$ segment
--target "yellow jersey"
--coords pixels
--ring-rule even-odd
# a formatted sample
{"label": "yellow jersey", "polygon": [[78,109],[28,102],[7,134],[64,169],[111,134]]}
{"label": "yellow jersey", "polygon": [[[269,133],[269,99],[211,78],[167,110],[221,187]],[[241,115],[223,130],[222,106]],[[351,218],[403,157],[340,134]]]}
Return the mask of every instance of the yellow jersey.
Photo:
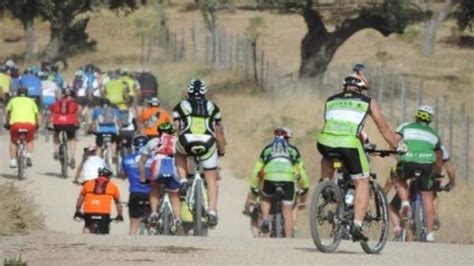
{"label": "yellow jersey", "polygon": [[7,104],[6,111],[10,113],[10,124],[12,125],[15,123],[27,123],[36,124],[36,116],[38,113],[38,108],[34,100],[28,97],[18,96],[11,99]]}
{"label": "yellow jersey", "polygon": [[0,73],[0,94],[8,93],[10,89],[10,83],[11,79],[10,76],[4,73]]}
{"label": "yellow jersey", "polygon": [[136,87],[135,80],[128,76],[123,76],[119,79],[123,81],[128,87],[128,94],[133,97],[136,95]]}

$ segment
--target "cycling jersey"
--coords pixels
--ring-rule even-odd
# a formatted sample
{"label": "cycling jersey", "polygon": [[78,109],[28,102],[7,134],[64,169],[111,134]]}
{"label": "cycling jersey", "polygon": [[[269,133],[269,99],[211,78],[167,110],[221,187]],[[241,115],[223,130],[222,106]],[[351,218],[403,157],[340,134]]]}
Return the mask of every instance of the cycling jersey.
{"label": "cycling jersey", "polygon": [[53,73],[52,76],[52,81],[56,83],[56,84],[59,88],[63,88],[64,86],[64,80],[61,74],[57,73]]}
{"label": "cycling jersey", "polygon": [[84,79],[80,78],[75,78],[74,80],[69,83],[70,87],[72,88],[76,95],[76,97],[87,97],[87,85]]}
{"label": "cycling jersey", "polygon": [[124,98],[125,88],[125,87],[122,81],[118,79],[115,79],[108,81],[105,85],[104,89],[105,93],[105,97],[113,104],[117,105],[122,103],[126,103],[128,101]]}
{"label": "cycling jersey", "polygon": [[23,75],[20,80],[21,86],[22,86],[28,89],[28,96],[31,97],[37,97],[41,96],[41,90],[42,84],[41,80],[37,77],[33,75],[27,74],[28,75]]}
{"label": "cycling jersey", "polygon": [[49,106],[53,104],[56,100],[57,94],[59,93],[59,89],[57,85],[52,81],[48,80],[44,80],[43,82],[42,80],[42,85],[41,89],[42,93],[41,101],[43,106]]}
{"label": "cycling jersey", "polygon": [[72,99],[63,98],[58,100],[49,108],[52,113],[52,123],[55,125],[77,125],[78,123],[77,114],[79,110],[79,105]]}
{"label": "cycling jersey", "polygon": [[80,192],[84,197],[83,213],[111,214],[112,207],[112,199],[118,201],[120,198],[120,194],[118,186],[110,180],[106,185],[105,192],[102,194],[93,193],[96,185],[96,180],[92,180],[85,182]]}
{"label": "cycling jersey", "polygon": [[101,157],[97,155],[90,155],[92,156],[88,156],[83,165],[83,169],[82,173],[84,181],[95,180],[98,176],[98,170],[102,167],[106,166],[106,164],[102,157]]}
{"label": "cycling jersey", "polygon": [[108,133],[117,134],[118,132],[118,127],[117,123],[119,119],[120,115],[119,111],[115,108],[111,107],[104,107],[106,108],[99,107],[95,107],[92,113],[92,118],[93,122],[96,122],[97,133]]}
{"label": "cycling jersey", "polygon": [[0,92],[2,96],[6,93],[8,93],[10,89],[10,84],[11,80],[10,76],[4,73],[0,73]]}
{"label": "cycling jersey", "polygon": [[294,145],[289,144],[281,150],[277,150],[277,146],[272,144],[266,146],[261,153],[254,169],[251,179],[251,188],[259,188],[260,178],[266,180],[276,182],[299,182],[303,189],[309,189],[309,179],[298,149]]}
{"label": "cycling jersey", "polygon": [[436,131],[427,125],[421,123],[415,122],[405,123],[399,126],[399,127],[396,131],[397,134],[401,135],[408,148],[408,152],[401,156],[401,161],[406,162],[411,162],[428,164],[436,162],[435,150],[439,150],[441,145],[440,139]]}
{"label": "cycling jersey", "polygon": [[172,135],[168,134],[163,134],[159,137],[156,137],[150,140],[142,151],[142,154],[152,157],[158,154],[167,156],[171,156],[175,154],[176,152],[176,137]]}
{"label": "cycling jersey", "polygon": [[[130,185],[129,190],[130,193],[148,193],[152,190],[150,184],[144,184],[140,183],[139,178],[139,167],[138,163],[141,157],[141,152],[136,152],[131,154],[130,154],[125,157],[122,162],[122,168],[125,174],[128,179]],[[145,168],[145,176],[151,176],[150,170],[149,163]]]}
{"label": "cycling jersey", "polygon": [[36,122],[36,116],[38,112],[38,108],[35,102],[31,98],[22,96],[18,96],[11,99],[8,103],[6,109],[7,112],[10,112],[10,124],[12,125],[15,123],[29,123],[35,126]]}
{"label": "cycling jersey", "polygon": [[[18,88],[20,88],[21,84],[20,79],[18,78],[12,78],[10,81],[10,85],[9,92],[11,97],[16,96]],[[4,93],[6,92],[5,90]]]}
{"label": "cycling jersey", "polygon": [[140,121],[144,126],[142,133],[148,136],[154,136],[158,135],[157,126],[165,122],[172,122],[171,117],[168,112],[163,109],[159,107],[149,107],[142,111],[139,119]]}

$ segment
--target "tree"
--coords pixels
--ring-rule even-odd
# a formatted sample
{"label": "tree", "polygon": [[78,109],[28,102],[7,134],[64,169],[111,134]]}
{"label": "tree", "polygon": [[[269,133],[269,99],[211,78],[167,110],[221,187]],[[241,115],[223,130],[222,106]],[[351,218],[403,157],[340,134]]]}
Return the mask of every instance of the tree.
{"label": "tree", "polygon": [[257,45],[263,30],[265,28],[265,24],[263,18],[259,16],[257,16],[249,19],[249,24],[247,28],[246,27],[246,32],[250,39],[252,50],[252,61],[254,72],[254,80],[257,84],[258,82],[257,60]]}
{"label": "tree", "polygon": [[412,23],[426,18],[428,14],[407,0],[381,0],[375,3],[364,5],[357,5],[346,8],[342,5],[334,5],[334,9],[333,13],[338,14],[337,20],[334,30],[329,31],[324,20],[320,9],[315,0],[260,0],[260,5],[258,8],[262,10],[269,9],[277,9],[284,12],[298,13],[303,17],[307,27],[307,32],[301,43],[301,62],[299,73],[301,78],[316,77],[324,73],[338,48],[354,34],[359,31],[365,29],[373,29],[379,32],[384,36],[388,36],[393,33],[403,33],[406,26]]}
{"label": "tree", "polygon": [[467,29],[470,31],[474,30],[473,29],[474,23],[474,1],[470,0],[462,0],[458,1],[460,2],[455,12],[456,20],[457,18],[457,23],[459,30],[463,31]]}
{"label": "tree", "polygon": [[40,0],[0,0],[0,8],[8,11],[11,16],[17,19],[22,23],[25,33],[26,48],[25,59],[28,64],[32,63],[35,59],[37,55],[38,51],[36,40],[36,35],[34,25],[34,21],[39,15],[38,11],[40,6]]}
{"label": "tree", "polygon": [[[422,40],[421,51],[424,56],[431,56],[434,52],[436,37],[437,30],[439,27],[452,11],[456,1],[454,0],[445,0],[445,4],[441,10],[437,12],[434,12],[430,19],[425,21],[424,28],[422,36]],[[426,0],[426,10],[432,10],[432,0]]]}

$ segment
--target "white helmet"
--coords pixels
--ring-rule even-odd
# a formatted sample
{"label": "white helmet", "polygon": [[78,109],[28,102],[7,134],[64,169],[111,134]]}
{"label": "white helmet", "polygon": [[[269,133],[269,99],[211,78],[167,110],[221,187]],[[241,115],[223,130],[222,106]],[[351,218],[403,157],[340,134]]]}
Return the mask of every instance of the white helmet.
{"label": "white helmet", "polygon": [[423,122],[430,123],[432,120],[434,116],[434,112],[433,108],[427,105],[423,105],[418,108],[416,115],[416,119]]}
{"label": "white helmet", "polygon": [[15,62],[12,60],[10,59],[5,62],[5,65],[7,68],[11,68],[15,66]]}
{"label": "white helmet", "polygon": [[207,88],[206,84],[203,80],[197,79],[193,79],[188,82],[187,90],[189,95],[198,96],[202,96],[206,94],[207,92]]}

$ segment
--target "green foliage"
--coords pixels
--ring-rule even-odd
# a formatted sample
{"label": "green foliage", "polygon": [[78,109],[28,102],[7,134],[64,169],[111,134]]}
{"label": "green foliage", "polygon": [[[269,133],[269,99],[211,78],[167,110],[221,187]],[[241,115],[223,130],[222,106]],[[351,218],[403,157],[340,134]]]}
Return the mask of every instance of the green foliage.
{"label": "green foliage", "polygon": [[220,3],[219,0],[198,0],[197,2],[202,15],[207,27],[208,27],[209,31],[213,32],[212,31],[217,28],[217,22],[218,18],[217,13]]}
{"label": "green foliage", "polygon": [[474,23],[474,1],[472,0],[461,0],[454,13],[454,17],[455,16],[457,20],[457,24],[460,31],[463,31],[467,29],[470,31],[473,31]]}
{"label": "green foliage", "polygon": [[421,29],[419,25],[412,25],[405,28],[404,34],[398,34],[397,37],[398,37],[402,40],[409,43],[413,43],[418,41],[420,37],[421,31]]}
{"label": "green foliage", "polygon": [[246,32],[252,40],[257,41],[261,35],[265,28],[265,23],[263,18],[259,16],[255,16],[257,17],[252,17],[249,19],[249,23],[246,29]]}
{"label": "green foliage", "polygon": [[3,262],[3,266],[26,266],[27,264],[27,262],[22,260],[22,257],[20,253],[19,257],[14,256],[16,257],[5,258]]}

